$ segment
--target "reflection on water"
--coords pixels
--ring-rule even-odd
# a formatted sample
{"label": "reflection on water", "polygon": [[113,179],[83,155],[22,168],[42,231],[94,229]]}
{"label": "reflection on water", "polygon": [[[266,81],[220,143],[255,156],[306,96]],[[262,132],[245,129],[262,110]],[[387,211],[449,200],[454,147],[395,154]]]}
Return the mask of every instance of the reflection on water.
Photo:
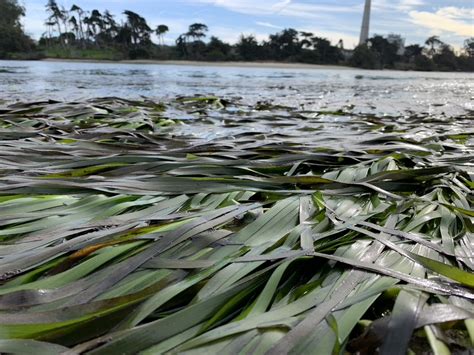
{"label": "reflection on water", "polygon": [[305,110],[335,110],[345,107],[351,107],[353,111],[383,115],[403,116],[423,113],[451,116],[465,114],[467,110],[474,110],[474,74],[460,73],[432,73],[330,69],[293,69],[183,66],[104,63],[42,62],[0,61],[0,101],[29,101],[47,99],[66,100],[82,100],[96,97],[113,96],[133,99],[144,97],[159,100],[178,96],[199,95],[215,95],[232,98],[237,97],[250,104],[270,100],[275,104],[290,106]]}

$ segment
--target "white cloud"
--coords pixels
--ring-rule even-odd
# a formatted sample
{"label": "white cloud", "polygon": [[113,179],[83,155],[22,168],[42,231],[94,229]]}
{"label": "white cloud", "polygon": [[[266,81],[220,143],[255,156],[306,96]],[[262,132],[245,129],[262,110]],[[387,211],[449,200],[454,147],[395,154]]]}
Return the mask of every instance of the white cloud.
{"label": "white cloud", "polygon": [[359,6],[335,5],[322,5],[288,1],[262,0],[257,1],[253,0],[188,0],[188,2],[206,4],[212,5],[236,12],[251,15],[276,15],[307,19],[311,19],[322,18],[326,16],[330,13],[347,13],[360,12]]}
{"label": "white cloud", "polygon": [[272,6],[273,9],[277,11],[280,11],[284,9],[289,6],[292,2],[292,0],[284,0],[282,1],[277,3]]}
{"label": "white cloud", "polygon": [[408,12],[414,10],[419,7],[425,5],[425,0],[400,0],[396,1],[390,0],[374,0],[372,6],[374,11],[391,12],[395,11],[402,12]]}
{"label": "white cloud", "polygon": [[416,8],[424,5],[426,3],[422,0],[400,0],[397,5],[397,9],[400,11],[410,11]]}
{"label": "white cloud", "polygon": [[470,10],[452,7],[448,7],[446,8],[442,8],[435,12],[415,11],[411,11],[409,14],[412,22],[417,25],[422,26],[431,30],[433,34],[441,35],[444,33],[454,34],[458,36],[469,37],[474,37],[474,23],[472,15],[474,11]]}
{"label": "white cloud", "polygon": [[269,28],[276,29],[283,29],[283,27],[271,24],[272,23],[266,22],[257,21],[256,23],[255,21],[256,25]]}
{"label": "white cloud", "polygon": [[469,22],[470,20],[471,24],[473,24],[474,18],[474,8],[459,8],[451,6],[447,7],[440,8],[436,13],[440,16],[447,17],[452,19],[456,19]]}

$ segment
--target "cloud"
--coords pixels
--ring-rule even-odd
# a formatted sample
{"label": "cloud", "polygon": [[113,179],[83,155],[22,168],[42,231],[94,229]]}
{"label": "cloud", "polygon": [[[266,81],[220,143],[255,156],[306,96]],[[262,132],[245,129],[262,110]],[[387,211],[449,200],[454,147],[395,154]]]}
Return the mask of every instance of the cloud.
{"label": "cloud", "polygon": [[391,12],[395,11],[402,12],[408,12],[413,10],[426,4],[424,0],[400,0],[396,1],[390,0],[378,0],[373,2],[372,6],[374,11]]}
{"label": "cloud", "polygon": [[267,22],[263,22],[257,21],[258,22],[254,22],[259,26],[275,29],[283,29],[283,27],[271,24],[272,23]]}
{"label": "cloud", "polygon": [[400,0],[396,6],[397,10],[402,11],[409,11],[421,6],[422,6],[426,3],[422,0]]}
{"label": "cloud", "polygon": [[283,10],[284,9],[289,6],[292,2],[292,0],[285,0],[280,2],[279,2],[275,4],[272,6],[274,10],[279,11]]}
{"label": "cloud", "polygon": [[444,7],[438,10],[437,14],[441,16],[448,17],[448,18],[461,20],[469,22],[470,20],[471,24],[473,24],[474,18],[474,8],[459,8],[451,6],[447,7]]}
{"label": "cloud", "polygon": [[433,13],[422,11],[410,11],[409,15],[413,23],[420,26],[431,29],[436,34],[441,34],[445,32],[465,37],[474,37],[474,24],[472,20],[474,11],[466,9],[451,7],[444,7]]}
{"label": "cloud", "polygon": [[323,18],[329,14],[340,13],[349,13],[360,12],[359,6],[337,5],[322,5],[299,2],[287,1],[263,0],[256,1],[254,0],[188,0],[188,2],[193,3],[207,4],[244,14],[251,15],[277,15],[305,19],[310,19]]}

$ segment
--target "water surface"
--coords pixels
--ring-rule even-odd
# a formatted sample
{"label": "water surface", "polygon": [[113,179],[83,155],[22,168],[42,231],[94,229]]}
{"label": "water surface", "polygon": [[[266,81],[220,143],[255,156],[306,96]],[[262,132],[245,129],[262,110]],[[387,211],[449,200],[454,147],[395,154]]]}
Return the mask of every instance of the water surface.
{"label": "water surface", "polygon": [[156,100],[192,95],[215,95],[238,100],[251,104],[264,100],[305,110],[330,110],[349,109],[354,112],[373,113],[379,115],[404,116],[423,114],[452,117],[474,110],[474,74],[462,73],[440,73],[385,71],[370,71],[355,69],[321,69],[214,67],[141,64],[61,62],[27,61],[0,61],[0,100],[7,102],[51,99],[63,101],[80,101],[93,98],[111,96],[133,99],[145,97]]}

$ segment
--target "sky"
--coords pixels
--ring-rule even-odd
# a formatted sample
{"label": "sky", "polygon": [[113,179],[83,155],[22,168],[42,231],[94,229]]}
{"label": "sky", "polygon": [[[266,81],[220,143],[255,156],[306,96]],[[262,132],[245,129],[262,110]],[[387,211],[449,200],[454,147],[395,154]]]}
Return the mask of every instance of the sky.
{"label": "sky", "polygon": [[[130,10],[138,13],[147,19],[150,26],[154,28],[160,24],[166,24],[171,30],[165,37],[165,41],[170,44],[182,33],[186,32],[189,24],[197,22],[204,23],[209,27],[209,36],[214,35],[230,43],[235,43],[241,34],[254,35],[260,40],[266,39],[268,35],[290,27],[302,31],[311,32],[318,36],[327,38],[334,43],[343,38],[345,48],[353,48],[358,42],[364,4],[364,0],[135,0],[131,1],[119,0],[56,0],[68,10],[73,3],[87,10],[97,9],[101,11],[107,9],[116,15],[116,20],[121,20],[123,10]],[[465,39],[474,36],[474,0],[372,0],[372,10],[370,34],[387,35],[391,33],[399,34],[406,39],[406,44],[423,43],[430,35],[438,35],[443,41],[452,45],[457,49],[461,48]],[[26,9],[26,16],[23,22],[26,32],[38,39],[45,30],[43,23],[47,17],[45,9],[46,0],[18,0]]]}

